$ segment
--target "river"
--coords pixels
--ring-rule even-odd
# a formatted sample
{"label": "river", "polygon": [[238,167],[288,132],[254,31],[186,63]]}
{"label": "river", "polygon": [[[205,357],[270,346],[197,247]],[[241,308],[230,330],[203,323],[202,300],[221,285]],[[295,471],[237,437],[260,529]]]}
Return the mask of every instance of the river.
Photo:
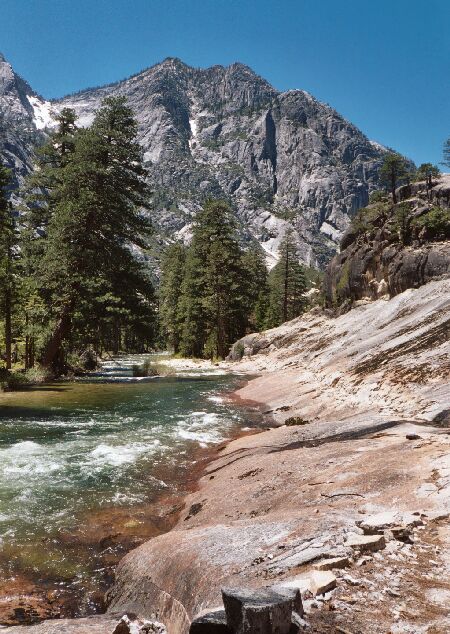
{"label": "river", "polygon": [[[33,621],[33,610],[38,616],[62,613],[76,615],[101,609],[100,592],[111,582],[113,566],[124,552],[149,537],[167,529],[163,510],[158,513],[150,504],[163,498],[177,508],[177,496],[184,490],[201,452],[238,433],[251,419],[249,412],[222,395],[236,387],[240,379],[217,370],[190,371],[176,376],[136,379],[132,378],[131,365],[143,362],[144,356],[119,359],[105,365],[100,374],[71,383],[64,382],[41,386],[26,391],[0,394],[0,622],[14,622],[7,609],[1,610],[1,595],[11,594],[11,587],[33,597],[18,614],[16,621]],[[44,590],[46,607],[41,609]],[[49,592],[53,598],[48,605]]]}

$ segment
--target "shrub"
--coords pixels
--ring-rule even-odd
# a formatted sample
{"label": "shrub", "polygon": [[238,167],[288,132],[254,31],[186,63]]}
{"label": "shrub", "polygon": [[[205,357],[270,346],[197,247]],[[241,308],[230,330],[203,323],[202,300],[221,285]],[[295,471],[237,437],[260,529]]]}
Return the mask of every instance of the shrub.
{"label": "shrub", "polygon": [[376,190],[371,193],[369,197],[369,204],[372,204],[380,202],[384,202],[388,200],[388,196],[386,192],[382,190]]}
{"label": "shrub", "polygon": [[244,344],[241,342],[237,342],[233,348],[233,358],[240,361],[243,357],[244,356],[245,348]]}
{"label": "shrub", "polygon": [[0,384],[3,390],[17,390],[22,388],[28,385],[29,383],[24,373],[20,372],[7,372]]}
{"label": "shrub", "polygon": [[304,419],[299,416],[295,416],[297,417],[290,417],[286,419],[284,424],[287,426],[293,426],[304,425],[309,424],[309,421]]}
{"label": "shrub", "polygon": [[155,376],[158,374],[156,370],[152,365],[150,360],[146,360],[140,365],[133,365],[132,367],[133,377],[144,377]]}
{"label": "shrub", "polygon": [[351,222],[351,229],[355,234],[360,235],[371,231],[385,219],[388,209],[388,204],[379,202],[372,206],[366,207],[358,210]]}
{"label": "shrub", "polygon": [[434,207],[426,213],[412,220],[412,224],[420,230],[425,229],[427,239],[435,240],[440,239],[450,239],[450,214],[449,210],[438,207]]}
{"label": "shrub", "polygon": [[398,234],[400,241],[404,244],[408,244],[410,239],[411,209],[407,203],[401,203],[395,210],[393,221],[394,227]]}
{"label": "shrub", "polygon": [[28,383],[33,384],[43,383],[49,380],[50,376],[46,370],[40,366],[35,366],[27,370],[24,374],[26,379]]}

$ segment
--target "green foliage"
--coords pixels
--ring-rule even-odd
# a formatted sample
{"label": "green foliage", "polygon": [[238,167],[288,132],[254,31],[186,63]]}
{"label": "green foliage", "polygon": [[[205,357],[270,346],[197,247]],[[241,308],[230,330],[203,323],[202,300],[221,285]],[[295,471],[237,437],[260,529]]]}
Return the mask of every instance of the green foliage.
{"label": "green foliage", "polygon": [[359,209],[352,219],[350,227],[353,232],[357,235],[365,234],[372,231],[376,227],[381,225],[386,219],[389,212],[389,205],[385,202],[378,202],[367,207]]}
{"label": "green foliage", "polygon": [[42,368],[36,365],[36,367],[23,371],[13,371],[4,369],[0,369],[0,389],[11,391],[19,390],[30,386],[42,383],[48,380],[48,373]]}
{"label": "green foliage", "polygon": [[390,153],[386,154],[379,172],[381,181],[390,189],[394,203],[398,202],[397,201],[395,190],[399,185],[407,176],[408,172],[406,160],[399,154],[391,151]]}
{"label": "green foliage", "polygon": [[450,213],[448,209],[438,207],[434,207],[426,213],[412,220],[412,225],[420,231],[422,230],[426,232],[426,235],[429,240],[446,240],[450,239]]}
{"label": "green foliage", "polygon": [[414,175],[414,180],[418,181],[425,180],[431,186],[433,178],[438,178],[441,173],[438,167],[430,163],[422,163],[417,170]]}
{"label": "green foliage", "polygon": [[3,390],[13,391],[21,389],[29,385],[29,382],[25,374],[21,372],[12,372],[10,371],[5,374],[2,374],[0,378],[0,388]]}
{"label": "green foliage", "polygon": [[285,420],[284,424],[287,426],[300,426],[304,425],[309,424],[309,421],[299,416],[295,416],[297,417],[290,417]]}
{"label": "green foliage", "polygon": [[410,206],[406,203],[401,203],[395,207],[394,212],[392,224],[394,229],[398,235],[399,241],[405,245],[409,243],[410,237],[410,227],[411,219]]}
{"label": "green foliage", "polygon": [[133,377],[145,377],[156,376],[157,372],[150,361],[151,360],[146,360],[140,365],[133,365],[132,368]]}
{"label": "green foliage", "polygon": [[197,215],[194,223],[192,242],[187,255],[180,307],[183,324],[180,351],[187,356],[224,358],[233,342],[244,334],[247,323],[247,314],[245,298],[245,276],[242,261],[242,251],[237,240],[236,231],[230,208],[225,202],[209,200]]}
{"label": "green foliage", "polygon": [[372,192],[369,197],[369,204],[372,204],[382,202],[386,202],[387,200],[387,195],[385,191],[381,190],[377,190],[373,192]]}
{"label": "green foliage", "polygon": [[270,273],[268,281],[269,287],[269,304],[267,316],[267,327],[274,327],[301,314],[306,308],[307,302],[304,294],[307,288],[304,268],[299,262],[298,250],[291,231],[287,232],[280,246],[279,255],[279,260]]}
{"label": "green foliage", "polygon": [[350,276],[350,261],[346,260],[340,272],[340,275],[336,285],[336,298],[338,301],[344,297],[345,293],[349,286]]}
{"label": "green foliage", "polygon": [[211,138],[203,140],[201,144],[202,146],[206,148],[214,151],[218,151],[223,145],[224,143],[222,139],[214,138],[216,137],[211,137]]}
{"label": "green foliage", "polygon": [[243,343],[239,342],[235,344],[233,348],[233,352],[237,360],[241,360],[243,358],[245,351],[245,347]]}
{"label": "green foliage", "polygon": [[267,282],[267,272],[261,250],[255,246],[244,250],[237,239],[236,228],[230,209],[225,202],[209,200],[194,219],[192,244],[187,248],[180,244],[174,244],[167,248],[163,258],[160,292],[160,320],[163,337],[168,345],[177,353],[191,357],[225,358],[233,342],[249,331],[262,327],[265,317],[268,291]]}
{"label": "green foliage", "polygon": [[24,374],[28,383],[31,384],[37,384],[44,383],[50,379],[49,375],[47,370],[38,365],[37,365],[32,368],[27,369]]}
{"label": "green foliage", "polygon": [[251,245],[242,255],[242,267],[244,276],[243,280],[244,286],[244,300],[246,304],[246,311],[248,322],[248,328],[252,331],[260,331],[265,328],[267,319],[269,297],[268,274],[263,253],[261,249],[255,245]]}
{"label": "green foliage", "polygon": [[185,270],[187,249],[182,243],[175,243],[167,248],[164,253],[161,264],[161,278],[159,294],[160,301],[159,306],[160,331],[166,346],[176,354],[179,352],[183,326],[183,318],[180,301],[182,296],[181,291]]}
{"label": "green foliage", "polygon": [[[142,163],[142,151],[136,140],[137,124],[123,98],[107,98],[97,113],[92,126],[86,129],[76,129],[74,112],[64,109],[59,118],[59,128],[40,153],[38,169],[29,179],[25,192],[24,228],[22,234],[23,265],[29,297],[26,328],[27,336],[44,365],[59,371],[66,365],[64,358],[73,351],[92,346],[97,352],[103,349],[117,351],[123,347],[129,350],[142,351],[154,338],[153,289],[149,279],[130,247],[146,248],[151,225],[141,210],[147,209],[149,195]],[[43,341],[35,338],[35,330],[44,333]],[[26,360],[28,365],[32,365],[34,358]]]}
{"label": "green foliage", "polygon": [[7,369],[11,367],[12,361],[13,327],[12,323],[14,310],[17,304],[19,290],[18,271],[18,252],[17,245],[18,239],[14,211],[8,200],[8,191],[11,181],[11,172],[0,163],[0,317],[4,323],[3,333],[5,346],[5,361]]}

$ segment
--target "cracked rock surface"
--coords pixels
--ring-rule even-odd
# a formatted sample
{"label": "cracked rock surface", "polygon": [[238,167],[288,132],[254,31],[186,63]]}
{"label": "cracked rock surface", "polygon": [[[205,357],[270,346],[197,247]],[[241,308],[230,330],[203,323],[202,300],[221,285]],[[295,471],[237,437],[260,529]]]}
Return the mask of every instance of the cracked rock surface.
{"label": "cracked rock surface", "polygon": [[[231,442],[208,467],[197,491],[188,497],[183,515],[175,529],[146,543],[122,559],[110,597],[112,610],[136,608],[142,613],[157,610],[159,620],[167,623],[169,633],[186,633],[192,618],[221,604],[221,587],[259,588],[297,584],[302,591],[306,622],[312,632],[346,631],[364,634],[391,632],[444,634],[449,628],[449,583],[450,441],[448,415],[448,339],[431,343],[425,334],[450,316],[449,281],[443,280],[404,293],[394,298],[366,304],[335,319],[313,313],[267,333],[246,338],[246,356],[236,368],[262,374],[238,392],[241,397],[262,403],[278,425],[290,416],[299,416],[308,424],[279,427]],[[319,593],[317,566],[330,559],[349,560],[346,569],[331,568],[328,585]],[[360,542],[376,541],[377,548],[362,549],[351,546],[356,534]],[[422,437],[417,443],[407,439],[412,433]],[[190,507],[201,504],[200,512],[189,514]]]}

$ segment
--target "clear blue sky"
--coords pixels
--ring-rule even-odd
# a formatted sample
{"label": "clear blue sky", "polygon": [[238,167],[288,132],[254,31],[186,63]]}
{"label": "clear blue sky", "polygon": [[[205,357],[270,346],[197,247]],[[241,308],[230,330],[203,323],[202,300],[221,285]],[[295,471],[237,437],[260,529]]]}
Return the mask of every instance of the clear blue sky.
{"label": "clear blue sky", "polygon": [[278,89],[302,88],[331,105],[373,139],[395,148],[418,162],[440,162],[443,139],[450,137],[450,0],[2,0],[0,4],[0,49],[21,75],[44,97],[56,97],[90,86],[116,81],[170,56],[177,56],[190,65],[201,67],[240,61],[249,65]]}

